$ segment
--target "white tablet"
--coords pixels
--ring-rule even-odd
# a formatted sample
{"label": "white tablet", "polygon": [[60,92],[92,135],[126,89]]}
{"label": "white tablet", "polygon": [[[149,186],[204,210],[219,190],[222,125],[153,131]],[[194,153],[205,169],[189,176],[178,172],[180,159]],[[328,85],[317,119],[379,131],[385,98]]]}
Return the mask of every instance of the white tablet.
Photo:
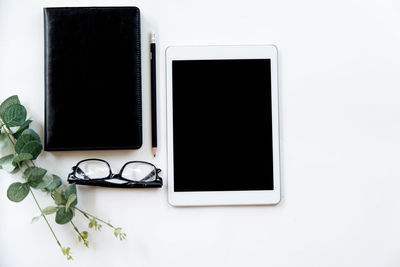
{"label": "white tablet", "polygon": [[170,204],[176,206],[221,205],[246,205],[277,204],[280,200],[280,172],[278,94],[277,49],[274,45],[248,45],[244,46],[191,46],[169,47],[166,52],[167,96],[168,199]]}

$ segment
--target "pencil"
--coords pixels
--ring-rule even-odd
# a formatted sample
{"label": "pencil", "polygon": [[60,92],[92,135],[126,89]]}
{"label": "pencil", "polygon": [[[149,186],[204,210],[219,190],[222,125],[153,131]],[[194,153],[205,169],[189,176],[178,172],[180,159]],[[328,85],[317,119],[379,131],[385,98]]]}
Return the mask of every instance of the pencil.
{"label": "pencil", "polygon": [[152,153],[154,157],[156,156],[157,148],[157,117],[156,96],[156,53],[155,34],[151,33],[150,53],[151,67],[151,104],[152,126]]}

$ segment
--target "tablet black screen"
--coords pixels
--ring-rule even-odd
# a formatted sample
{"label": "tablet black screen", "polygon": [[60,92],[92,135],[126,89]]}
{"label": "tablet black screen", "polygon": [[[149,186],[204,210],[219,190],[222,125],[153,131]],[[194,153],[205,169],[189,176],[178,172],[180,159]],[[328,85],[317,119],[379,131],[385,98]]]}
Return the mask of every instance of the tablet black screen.
{"label": "tablet black screen", "polygon": [[233,60],[176,60],[172,61],[174,152],[174,192],[201,191],[272,190],[273,184],[272,120],[271,113],[271,68],[269,59],[237,59]]}

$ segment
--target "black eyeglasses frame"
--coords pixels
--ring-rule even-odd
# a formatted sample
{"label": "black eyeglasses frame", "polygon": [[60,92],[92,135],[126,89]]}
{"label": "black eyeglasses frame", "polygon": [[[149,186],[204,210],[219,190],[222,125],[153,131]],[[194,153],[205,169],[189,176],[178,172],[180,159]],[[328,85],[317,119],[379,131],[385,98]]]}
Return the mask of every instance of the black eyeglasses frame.
{"label": "black eyeglasses frame", "polygon": [[[162,171],[153,164],[145,161],[129,161],[125,163],[117,174],[112,173],[111,165],[105,160],[96,158],[90,158],[79,161],[72,169],[72,173],[68,174],[68,179],[67,179],[70,184],[75,183],[75,184],[84,185],[105,187],[116,188],[161,188],[163,184],[163,179],[157,175]],[[121,175],[124,169],[127,165],[133,163],[141,163],[148,164],[154,167],[156,171],[156,180],[151,182],[141,181],[133,181],[122,177]],[[109,169],[109,176],[102,178],[90,178],[84,179],[75,177],[75,172],[80,163],[91,160],[95,160],[100,161],[106,163]],[[107,182],[107,180],[116,179],[126,181],[126,183],[117,183]]]}

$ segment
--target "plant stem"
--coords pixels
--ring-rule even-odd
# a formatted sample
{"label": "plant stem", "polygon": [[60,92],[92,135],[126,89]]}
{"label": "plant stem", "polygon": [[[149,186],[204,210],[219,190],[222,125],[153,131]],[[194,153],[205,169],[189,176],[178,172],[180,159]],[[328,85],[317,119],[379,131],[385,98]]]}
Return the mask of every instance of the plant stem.
{"label": "plant stem", "polygon": [[32,190],[30,188],[30,193],[31,193],[33,198],[37,205],[41,213],[41,215],[44,219],[52,233],[57,242],[57,243],[61,249],[62,247],[62,246],[60,242],[55,234],[55,232],[53,230],[46,217],[42,212],[42,210]]}
{"label": "plant stem", "polygon": [[[14,148],[14,146],[15,144],[13,140],[11,139],[9,131],[10,133],[11,131],[11,135],[12,135],[12,131],[6,126],[5,125],[4,123],[3,125],[4,131],[6,135],[11,143],[13,147],[13,150]],[[14,155],[15,153],[15,149],[14,151]],[[9,132],[6,131],[8,130]]]}
{"label": "plant stem", "polygon": [[82,240],[86,247],[87,246],[88,248],[88,243],[87,241],[83,236],[79,230],[73,222],[74,221],[70,221],[70,222],[72,225],[74,229],[78,234]]}
{"label": "plant stem", "polygon": [[84,241],[84,239],[82,235],[76,226],[73,222],[74,221],[70,221],[70,222],[72,225],[74,229],[79,235]]}
{"label": "plant stem", "polygon": [[118,229],[109,223],[99,218],[84,211],[75,206],[74,208],[79,211],[84,215],[89,216],[97,220],[102,222],[110,227],[114,229]]}

